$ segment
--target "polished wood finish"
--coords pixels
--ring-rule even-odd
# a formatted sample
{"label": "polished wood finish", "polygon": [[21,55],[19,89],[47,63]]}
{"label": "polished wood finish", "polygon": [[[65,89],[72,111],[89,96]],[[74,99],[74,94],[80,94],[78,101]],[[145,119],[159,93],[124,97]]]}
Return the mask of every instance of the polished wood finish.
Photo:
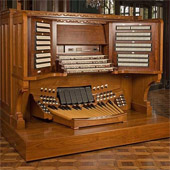
{"label": "polished wood finish", "polygon": [[[23,130],[15,131],[8,125],[2,120],[3,133],[6,137],[17,150],[21,152],[24,159],[28,161],[50,157],[58,156],[68,154],[87,151],[116,146],[139,142],[161,138],[169,137],[169,127],[170,123],[169,119],[164,117],[158,116],[147,117],[145,114],[137,112],[128,112],[128,117],[127,122],[102,126],[98,126],[89,128],[84,128],[77,130],[73,130],[58,124],[54,123],[48,123],[37,120],[33,120],[27,123],[27,130]],[[26,145],[27,150],[22,150],[25,148],[18,148],[22,146],[22,145]],[[11,135],[12,133],[15,137],[11,139],[10,133]],[[17,136],[20,138],[17,140]],[[24,152],[22,154],[21,150]]]}
{"label": "polished wood finish", "polygon": [[[158,170],[162,169],[169,170],[170,156],[169,151],[170,153],[170,138],[158,140],[137,143],[135,144],[120,146],[88,152],[57,157],[52,158],[48,159],[30,162],[25,162],[23,158],[16,151],[7,141],[4,136],[0,136],[0,141],[1,159],[0,166],[2,170],[9,169],[48,169],[53,170],[60,169],[69,170],[67,169],[80,170],[86,170],[84,169],[93,170],[104,170],[109,169],[114,170],[121,169],[119,170],[132,169],[136,170],[145,169],[151,169]],[[169,110],[170,104],[169,100],[170,90],[160,89],[162,90],[155,90],[149,92],[149,96],[148,98],[153,108],[154,116],[158,114],[162,116],[166,116],[168,118],[170,114]]]}
{"label": "polished wood finish", "polygon": [[[1,79],[0,86],[2,91],[0,98],[1,105],[0,110],[2,113],[2,132],[6,137],[27,161],[74,153],[81,152],[132,143],[161,138],[169,136],[169,120],[165,118],[151,116],[152,109],[147,99],[148,91],[151,84],[160,81],[162,70],[162,34],[163,24],[161,20],[152,20],[144,21],[153,25],[152,33],[154,37],[153,47],[154,49],[149,69],[133,68],[134,69],[117,67],[116,61],[117,57],[114,53],[113,26],[117,23],[143,23],[140,17],[127,17],[123,16],[82,14],[62,13],[55,13],[36,11],[30,11],[11,10],[0,13],[0,42],[1,46],[0,51],[1,70],[0,75]],[[84,86],[91,85],[93,88],[99,86],[108,84],[106,91],[113,90],[118,90],[122,91],[128,104],[120,109],[127,111],[127,122],[123,123],[98,126],[73,130],[53,122],[47,122],[33,118],[33,114],[38,118],[51,120],[56,118],[41,111],[35,102],[42,93],[39,89],[43,88],[50,88]],[[77,26],[75,34],[71,34],[67,39],[73,44],[72,39],[76,41],[75,36],[80,34],[80,39],[83,40],[83,36],[79,32],[81,27],[85,34],[84,45],[100,45],[101,50],[100,52],[108,58],[116,68],[110,73],[69,74],[56,72],[56,66],[55,62],[57,55],[58,40],[60,36],[57,31],[58,27],[65,28],[64,25],[69,25],[69,29]],[[34,21],[47,20],[51,25],[50,34],[52,38],[51,43],[51,66],[43,71],[40,69],[36,70],[33,64],[34,58],[37,53],[35,50],[35,35],[39,33],[34,31]],[[90,27],[102,35],[98,35],[95,40],[91,30],[89,35],[86,32]],[[84,122],[78,122],[78,127],[82,127]],[[102,93],[101,88],[93,93]],[[65,45],[66,41],[60,40],[59,42]],[[94,44],[90,43],[92,39]],[[82,42],[78,41],[76,45]],[[125,120],[123,116],[121,121]]]}
{"label": "polished wood finish", "polygon": [[[101,25],[79,25],[77,28],[77,25],[58,25],[57,28],[57,44],[72,45],[70,44],[77,45],[92,44],[97,44],[101,45],[102,44],[106,44],[104,34],[104,27]],[[73,35],[75,36],[70,36]]]}

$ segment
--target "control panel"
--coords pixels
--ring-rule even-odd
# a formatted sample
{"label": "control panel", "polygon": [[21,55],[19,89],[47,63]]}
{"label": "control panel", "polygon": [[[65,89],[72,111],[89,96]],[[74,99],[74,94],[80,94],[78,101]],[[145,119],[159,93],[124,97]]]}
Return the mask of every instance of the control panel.
{"label": "control panel", "polygon": [[77,110],[78,109],[82,110],[80,109],[83,107],[87,107],[85,108],[96,106],[96,105],[103,106],[111,101],[123,110],[127,103],[123,92],[121,89],[116,89],[110,90],[109,85],[107,84],[100,84],[102,85],[93,86],[89,85],[85,86],[65,87],[61,87],[53,88],[42,87],[39,89],[40,93],[39,94],[41,95],[36,96],[34,99],[39,106],[42,110],[44,112],[48,114],[50,114],[49,108],[57,110],[58,109],[68,110],[73,108]]}

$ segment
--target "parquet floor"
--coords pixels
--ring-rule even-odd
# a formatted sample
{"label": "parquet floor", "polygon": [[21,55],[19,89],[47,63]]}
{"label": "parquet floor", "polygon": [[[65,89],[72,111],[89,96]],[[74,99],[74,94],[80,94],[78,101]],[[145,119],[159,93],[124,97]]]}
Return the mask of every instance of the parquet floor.
{"label": "parquet floor", "polygon": [[[142,143],[117,147],[95,151],[72,155],[59,157],[56,158],[37,161],[26,163],[13,148],[9,144],[2,135],[0,138],[0,169],[3,170],[170,170],[170,138]],[[170,118],[170,90],[157,90],[149,92],[149,99],[153,107],[153,112],[163,115]]]}

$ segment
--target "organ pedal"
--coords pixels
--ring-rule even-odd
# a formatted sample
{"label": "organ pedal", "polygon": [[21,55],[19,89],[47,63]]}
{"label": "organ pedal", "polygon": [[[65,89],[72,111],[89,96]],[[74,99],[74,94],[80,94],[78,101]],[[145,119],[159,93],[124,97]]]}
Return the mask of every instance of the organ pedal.
{"label": "organ pedal", "polygon": [[[85,127],[99,125],[115,123],[124,122],[127,118],[127,114],[121,109],[125,109],[126,101],[122,90],[118,89],[118,90],[107,91],[101,87],[100,93],[95,92],[92,94],[92,86],[84,86],[82,87],[57,88],[57,90],[51,90],[56,92],[51,93],[47,88],[41,88],[40,91],[44,94],[34,96],[34,100],[32,110],[33,115],[42,119],[47,119],[65,125],[74,129],[78,129],[81,127]],[[100,101],[96,100],[100,97]],[[107,100],[105,99],[107,95]],[[105,88],[109,85],[105,86]]]}

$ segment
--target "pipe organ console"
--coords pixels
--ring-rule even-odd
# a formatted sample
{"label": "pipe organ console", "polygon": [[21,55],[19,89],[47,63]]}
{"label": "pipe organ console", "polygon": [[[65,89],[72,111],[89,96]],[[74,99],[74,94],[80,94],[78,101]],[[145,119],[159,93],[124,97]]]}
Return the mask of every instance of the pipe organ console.
{"label": "pipe organ console", "polygon": [[131,17],[106,15],[60,13],[29,11],[10,10],[0,13],[0,35],[1,47],[0,51],[1,63],[1,97],[0,95],[1,108],[2,132],[9,141],[27,161],[68,154],[144,141],[169,136],[168,128],[169,122],[166,118],[159,118],[152,116],[152,109],[147,98],[149,88],[152,83],[160,81],[162,70],[162,60],[163,24],[162,20],[143,20],[139,17]]}

